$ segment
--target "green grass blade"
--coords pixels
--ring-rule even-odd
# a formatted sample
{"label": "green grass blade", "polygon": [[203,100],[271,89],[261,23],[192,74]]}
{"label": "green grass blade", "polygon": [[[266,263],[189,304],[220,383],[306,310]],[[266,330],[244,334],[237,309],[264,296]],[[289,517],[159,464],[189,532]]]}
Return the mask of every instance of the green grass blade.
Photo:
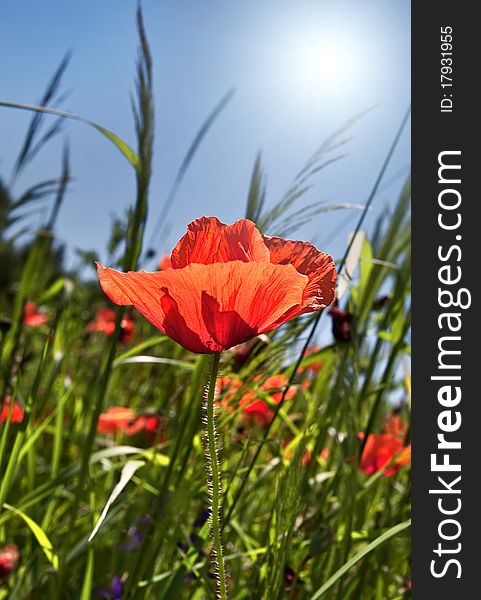
{"label": "green grass blade", "polygon": [[40,526],[32,519],[22,511],[4,502],[3,507],[20,517],[28,526],[34,535],[50,563],[51,563],[55,570],[58,570],[59,563],[59,559],[57,555],[53,550],[53,546],[50,540]]}
{"label": "green grass blade", "polygon": [[322,596],[327,591],[346,573],[350,570],[350,568],[375,549],[396,535],[410,527],[411,523],[410,519],[391,528],[365,547],[365,548],[348,561],[329,578],[313,595],[310,600],[316,600]]}
{"label": "green grass blade", "polygon": [[19,103],[0,101],[0,106],[48,114],[84,123],[97,130],[110,140],[124,156],[135,169],[139,168],[139,158],[129,145],[117,135],[100,125],[88,119],[69,112],[41,106]]}

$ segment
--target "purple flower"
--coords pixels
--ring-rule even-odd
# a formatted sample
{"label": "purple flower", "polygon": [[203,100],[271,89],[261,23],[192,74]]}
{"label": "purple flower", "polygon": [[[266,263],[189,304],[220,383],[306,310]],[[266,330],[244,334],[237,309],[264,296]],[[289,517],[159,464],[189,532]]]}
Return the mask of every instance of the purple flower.
{"label": "purple flower", "polygon": [[119,549],[127,553],[133,552],[138,549],[144,537],[144,533],[135,527],[130,527],[127,533],[127,540],[123,543],[119,544]]}
{"label": "purple flower", "polygon": [[105,600],[121,600],[123,593],[123,582],[120,576],[114,575],[111,581],[111,586],[108,588],[102,588],[96,591],[98,595]]}
{"label": "purple flower", "polygon": [[144,515],[138,519],[137,526],[131,527],[127,530],[126,542],[119,544],[119,549],[120,549],[127,553],[132,552],[138,549],[141,543],[145,536],[145,531],[142,530],[151,520],[148,515]]}

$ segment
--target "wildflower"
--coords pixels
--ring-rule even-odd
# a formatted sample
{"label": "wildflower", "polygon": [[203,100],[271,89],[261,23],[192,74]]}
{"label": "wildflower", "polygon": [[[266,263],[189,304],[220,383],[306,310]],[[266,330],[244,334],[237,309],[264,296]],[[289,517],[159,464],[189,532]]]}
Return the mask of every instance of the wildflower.
{"label": "wildflower", "polygon": [[106,600],[121,600],[123,595],[123,589],[124,587],[122,578],[118,575],[114,575],[111,580],[111,584],[109,588],[102,588],[97,591],[97,595]]}
{"label": "wildflower", "polygon": [[159,266],[158,264],[159,271],[164,271],[172,267],[171,259],[169,254],[165,254],[160,258],[159,262]]}
{"label": "wildflower", "polygon": [[137,415],[133,409],[124,407],[110,407],[107,411],[101,414],[98,421],[97,429],[98,433],[107,434],[114,434],[120,432],[128,436],[134,435],[142,431],[146,433],[149,441],[153,442],[155,438],[155,434],[159,431],[160,425],[160,418],[156,415]]}
{"label": "wildflower", "polygon": [[[384,475],[389,476],[397,473],[400,467],[410,463],[411,457],[411,446],[404,447],[403,441],[400,437],[390,434],[369,434],[362,454],[360,466],[363,471],[368,474],[372,474],[383,468],[394,459],[394,463],[385,470]],[[361,440],[364,434],[360,434]]]}
{"label": "wildflower", "polygon": [[242,380],[236,377],[232,377],[228,375],[220,377],[216,380],[215,398],[217,399],[217,406],[220,407],[227,412],[232,412],[233,408],[231,402],[243,384]]}
{"label": "wildflower", "polygon": [[[11,415],[11,423],[22,423],[24,415],[24,410],[20,404],[15,400],[13,407]],[[3,401],[0,412],[0,423],[6,422],[10,410],[11,402],[11,396],[6,396]]]}
{"label": "wildflower", "polygon": [[135,420],[136,415],[134,410],[130,408],[118,407],[109,407],[107,411],[101,414],[98,421],[97,430],[99,433],[108,434],[115,434],[119,431],[125,431],[130,428]]}
{"label": "wildflower", "polygon": [[349,342],[352,338],[352,314],[347,311],[342,311],[336,304],[328,313],[332,320],[332,332],[335,339],[341,342]]}
{"label": "wildflower", "polygon": [[336,276],[335,265],[331,258],[308,243],[263,236],[251,221],[243,219],[229,226],[212,217],[203,217],[192,222],[171,254],[172,269],[151,273],[142,271],[123,273],[97,264],[100,282],[104,291],[115,304],[133,305],[155,326],[185,348],[195,353],[213,353],[225,350],[275,328],[296,316],[324,308],[333,302]]}
{"label": "wildflower", "polygon": [[127,532],[126,541],[118,546],[123,551],[127,553],[133,552],[139,548],[145,536],[144,527],[150,522],[150,518],[147,514],[138,519],[136,526],[130,527]]}
{"label": "wildflower", "polygon": [[[97,311],[96,315],[94,320],[87,324],[86,329],[88,331],[97,331],[109,336],[113,334],[115,330],[115,322],[116,316],[114,311],[108,308],[104,308]],[[129,343],[132,337],[135,324],[131,316],[125,314],[121,321],[121,327],[120,340],[125,343]]]}
{"label": "wildflower", "polygon": [[0,581],[5,579],[17,568],[20,556],[20,553],[17,546],[14,544],[8,544],[1,548],[0,549]]}
{"label": "wildflower", "polygon": [[49,320],[48,316],[40,312],[36,304],[28,300],[25,305],[24,310],[23,324],[26,326],[35,328],[47,323]]}
{"label": "wildflower", "polygon": [[289,595],[290,598],[297,598],[301,590],[302,580],[297,572],[288,565],[285,565],[284,570],[284,580],[285,590]]}
{"label": "wildflower", "polygon": [[[242,397],[239,404],[243,411],[243,413],[248,419],[252,419],[261,425],[265,425],[269,423],[275,413],[266,400],[258,398],[255,390],[248,390]],[[283,388],[287,385],[288,381],[287,377],[283,374],[279,374],[266,379],[260,388],[262,392],[266,392],[273,403],[279,404],[282,398],[283,392]],[[295,396],[297,390],[293,387],[289,387],[284,400],[288,400]],[[254,378],[258,381],[262,376]]]}
{"label": "wildflower", "polygon": [[144,433],[150,445],[154,444],[156,442],[160,442],[164,440],[161,430],[161,420],[159,416],[154,414],[144,414],[137,417],[135,421],[125,433],[130,436],[140,432]]}
{"label": "wildflower", "polygon": [[384,433],[398,436],[403,437],[407,433],[408,427],[407,423],[396,413],[391,413],[385,418],[384,429],[383,428]]}

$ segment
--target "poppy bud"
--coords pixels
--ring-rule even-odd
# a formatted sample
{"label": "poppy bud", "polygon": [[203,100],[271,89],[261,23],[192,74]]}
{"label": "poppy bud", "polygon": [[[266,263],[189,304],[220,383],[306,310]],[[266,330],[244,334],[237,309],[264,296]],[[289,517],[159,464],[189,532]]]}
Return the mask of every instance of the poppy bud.
{"label": "poppy bud", "polygon": [[352,338],[352,314],[347,311],[341,310],[336,304],[328,313],[332,319],[332,332],[335,339],[341,342],[349,342]]}
{"label": "poppy bud", "polygon": [[28,300],[25,305],[24,310],[23,324],[28,327],[32,327],[34,328],[39,327],[47,323],[49,320],[48,316],[40,312],[36,304]]}
{"label": "poppy bud", "polygon": [[390,302],[390,298],[388,295],[384,295],[379,297],[374,301],[373,305],[373,309],[375,310],[379,310],[381,309]]}
{"label": "poppy bud", "polygon": [[9,544],[0,549],[0,581],[7,578],[17,567],[19,561],[20,555],[18,548],[15,544]]}
{"label": "poppy bud", "polygon": [[251,358],[255,356],[261,350],[270,343],[269,336],[262,334],[248,341],[233,347],[230,350],[237,365],[241,367]]}

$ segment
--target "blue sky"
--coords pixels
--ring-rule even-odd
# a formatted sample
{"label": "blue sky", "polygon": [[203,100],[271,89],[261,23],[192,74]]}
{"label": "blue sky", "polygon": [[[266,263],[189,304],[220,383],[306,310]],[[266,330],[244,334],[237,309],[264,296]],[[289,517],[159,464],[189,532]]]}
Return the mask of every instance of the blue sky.
{"label": "blue sky", "polygon": [[[149,235],[189,144],[212,108],[232,86],[237,90],[234,97],[204,141],[190,169],[168,218],[168,231],[158,245],[158,253],[170,251],[190,220],[201,215],[215,215],[227,223],[243,216],[251,171],[257,151],[261,151],[267,178],[267,199],[270,206],[280,199],[299,170],[324,139],[355,114],[376,106],[353,127],[345,158],[317,175],[313,188],[299,206],[315,201],[364,203],[410,100],[410,4],[407,0],[327,1],[244,0],[240,2],[143,0],[144,18],[153,56],[156,111],[155,159],[151,194]],[[35,104],[65,52],[72,48],[73,56],[62,87],[70,93],[62,107],[96,121],[135,145],[130,100],[134,80],[137,45],[134,1],[109,0],[74,2],[19,0],[0,5],[0,100]],[[96,132],[73,121],[64,128],[71,147],[72,171],[75,180],[60,215],[56,234],[67,243],[69,267],[75,264],[74,248],[95,249],[103,259],[113,214],[121,214],[135,200],[134,174],[117,150]],[[319,248],[339,258],[358,215],[355,211],[341,211],[318,217],[294,235],[315,242]],[[8,180],[12,163],[22,142],[29,114],[0,108],[0,176]],[[385,180],[394,182],[380,194],[365,224],[368,231],[383,208],[394,203],[410,164],[410,138],[406,130]],[[63,138],[49,145],[16,184],[16,190],[59,173]],[[31,218],[32,226],[42,223],[41,214]]]}

